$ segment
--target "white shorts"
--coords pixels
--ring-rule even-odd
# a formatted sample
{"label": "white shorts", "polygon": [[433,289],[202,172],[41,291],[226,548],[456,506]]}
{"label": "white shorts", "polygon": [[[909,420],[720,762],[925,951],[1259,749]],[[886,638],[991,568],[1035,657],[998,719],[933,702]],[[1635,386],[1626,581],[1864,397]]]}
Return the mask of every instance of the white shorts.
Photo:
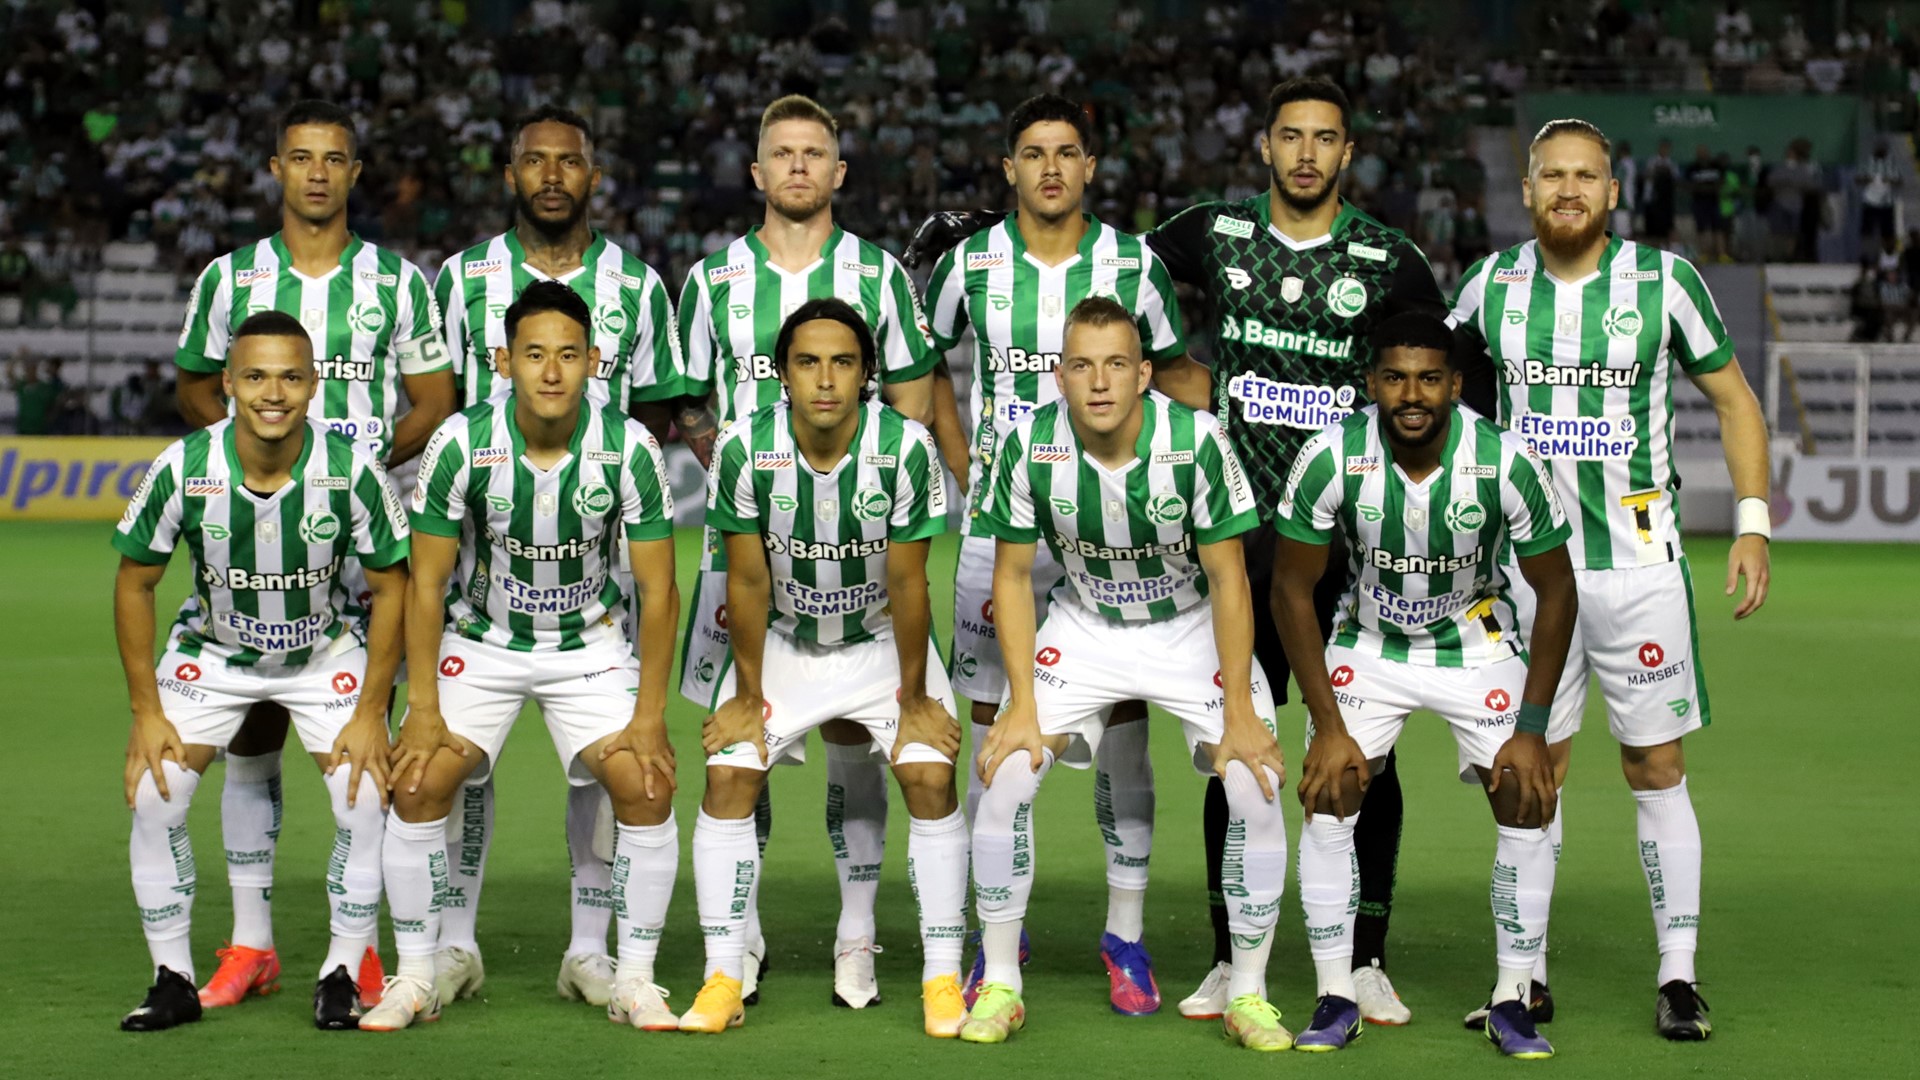
{"label": "white shorts", "polygon": [[226,747],[237,734],[252,704],[271,701],[286,708],[303,747],[310,753],[328,753],[359,703],[367,656],[363,644],[350,632],[337,639],[329,649],[303,667],[234,667],[214,657],[191,657],[169,649],[155,667],[162,712],[175,728],[183,744]]}
{"label": "white shorts", "polygon": [[530,700],[538,704],[570,783],[579,786],[594,782],[579,755],[596,741],[625,729],[632,719],[640,666],[630,651],[611,641],[569,651],[518,652],[448,633],[443,635],[438,680],[441,713],[449,731],[471,742],[487,755],[468,781],[476,784],[489,775],[523,706]]}
{"label": "white shorts", "polygon": [[[995,632],[992,609],[993,572],[997,543],[994,538],[968,535],[961,540],[955,575],[951,676],[954,692],[972,701],[999,705],[1005,697],[1007,683],[1005,668]],[[1036,545],[1032,581],[1036,622],[1044,621],[1047,614],[1050,591],[1065,573],[1045,542]]]}
{"label": "white shorts", "polygon": [[683,640],[680,694],[703,708],[711,704],[723,668],[727,666],[730,644],[725,607],[727,597],[726,572],[701,569],[697,574],[687,626]]}
{"label": "white shorts", "polygon": [[[872,739],[873,752],[891,760],[899,715],[900,673],[895,641],[890,637],[849,645],[819,646],[770,629],[766,634],[762,667],[767,765],[804,762],[805,735],[831,719],[848,719],[866,728]],[[929,641],[926,692],[951,714],[955,708],[952,690],[933,643]],[[750,743],[737,743],[707,757],[707,765],[765,769]],[[902,750],[899,763],[953,763],[925,744],[913,743]],[[735,674],[730,658],[707,707],[715,708],[734,693]]]}
{"label": "white shorts", "polygon": [[[1148,624],[1118,624],[1067,602],[1052,609],[1037,633],[1033,673],[1037,716],[1043,736],[1071,735],[1071,743],[1058,760],[1073,768],[1089,768],[1105,732],[1105,712],[1118,702],[1138,700],[1159,706],[1179,719],[1197,772],[1211,776],[1214,764],[1204,745],[1217,743],[1223,735],[1224,705],[1210,604],[1203,604],[1170,619]],[[1257,658],[1252,659],[1252,694],[1255,713],[1271,731],[1277,731],[1271,689]]]}
{"label": "white shorts", "polygon": [[[1586,703],[1589,674],[1596,675],[1608,710],[1610,732],[1623,745],[1642,747],[1668,743],[1711,722],[1704,678],[1697,663],[1697,632],[1689,570],[1684,557],[1673,562],[1612,570],[1575,570],[1579,612],[1549,723],[1549,742],[1561,742],[1579,730]],[[1529,640],[1536,602],[1532,591],[1515,571],[1512,595]]]}
{"label": "white shorts", "polygon": [[[1478,782],[1473,767],[1490,768],[1499,749],[1515,733],[1528,669],[1525,661],[1516,655],[1476,667],[1449,668],[1410,664],[1369,655],[1340,645],[1327,646],[1326,664],[1345,727],[1369,760],[1384,758],[1397,742],[1410,712],[1423,708],[1438,713],[1451,727],[1458,749],[1458,771],[1461,781]],[[1307,743],[1314,737],[1311,718],[1307,724]]]}

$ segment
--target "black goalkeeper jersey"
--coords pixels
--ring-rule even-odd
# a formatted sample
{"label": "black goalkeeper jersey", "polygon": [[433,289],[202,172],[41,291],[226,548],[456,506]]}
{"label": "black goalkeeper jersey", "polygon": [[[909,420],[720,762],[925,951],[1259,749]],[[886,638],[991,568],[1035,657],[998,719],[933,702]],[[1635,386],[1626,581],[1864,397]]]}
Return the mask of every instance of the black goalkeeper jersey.
{"label": "black goalkeeper jersey", "polygon": [[1302,248],[1291,247],[1271,225],[1269,192],[1241,201],[1200,203],[1178,214],[1145,237],[1175,279],[1206,292],[1212,313],[1214,407],[1251,474],[1261,520],[1269,520],[1276,511],[1286,476],[1298,451],[1314,433],[1369,403],[1364,382],[1372,361],[1366,338],[1375,321],[1412,308],[1445,318],[1447,306],[1425,258],[1407,236],[1343,202],[1327,240]]}

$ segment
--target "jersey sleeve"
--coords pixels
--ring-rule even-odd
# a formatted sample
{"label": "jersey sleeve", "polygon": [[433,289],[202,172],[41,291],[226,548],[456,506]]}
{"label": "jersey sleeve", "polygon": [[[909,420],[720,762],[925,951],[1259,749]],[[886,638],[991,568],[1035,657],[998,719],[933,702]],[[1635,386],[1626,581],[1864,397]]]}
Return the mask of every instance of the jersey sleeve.
{"label": "jersey sleeve", "polygon": [[1506,482],[1501,485],[1501,502],[1509,537],[1519,557],[1530,557],[1563,545],[1570,539],[1571,530],[1556,492],[1543,464],[1517,435],[1502,432],[1503,453],[1508,459]]}
{"label": "jersey sleeve", "polygon": [[403,260],[397,297],[397,325],[395,355],[398,373],[403,377],[421,375],[451,369],[452,363],[441,331],[442,321],[438,301],[423,272],[411,262]]}
{"label": "jersey sleeve", "polygon": [[1300,452],[1283,493],[1275,522],[1276,529],[1283,536],[1303,543],[1328,545],[1338,524],[1337,512],[1344,494],[1344,487],[1336,473],[1338,428],[1333,428],[1316,435]]}
{"label": "jersey sleeve", "polygon": [[907,421],[895,470],[894,490],[889,523],[889,540],[897,542],[914,542],[945,532],[947,512],[946,478],[929,432],[921,424]]}
{"label": "jersey sleeve", "polygon": [[1022,422],[1008,436],[993,466],[993,472],[979,499],[975,517],[982,530],[995,538],[1016,543],[1036,543],[1040,536],[1035,514],[1027,456],[1032,430],[1030,422]]}
{"label": "jersey sleeve", "polygon": [[174,359],[176,366],[183,370],[203,374],[216,373],[224,368],[230,338],[231,286],[224,261],[216,260],[207,266],[196,281],[189,296],[185,318]]}
{"label": "jersey sleeve", "polygon": [[1669,321],[1671,350],[1685,372],[1691,375],[1706,374],[1724,367],[1734,357],[1734,345],[1708,289],[1695,268],[1687,259],[1672,255],[1672,269],[1666,280],[1666,307]]}
{"label": "jersey sleeve", "polygon": [[[435,301],[442,321],[441,333],[447,358],[457,377],[463,376],[472,358],[466,342],[466,324],[467,312],[460,270],[461,257],[456,254],[443,264],[434,283]],[[470,406],[475,402],[462,402]]]}
{"label": "jersey sleeve", "polygon": [[1192,509],[1196,537],[1201,544],[1217,543],[1249,531],[1258,524],[1257,503],[1237,455],[1218,422],[1201,421],[1203,432],[1196,443],[1195,478]]}
{"label": "jersey sleeve", "polygon": [[877,333],[881,364],[880,379],[883,383],[907,382],[928,375],[942,358],[942,353],[935,350],[910,279],[901,265],[889,254],[883,257],[881,291],[882,313]]}
{"label": "jersey sleeve", "polygon": [[1402,234],[1393,247],[1395,263],[1387,297],[1386,310],[1388,315],[1409,311],[1416,311],[1444,318],[1449,310],[1426,256],[1412,240]]}
{"label": "jersey sleeve", "polygon": [[1157,362],[1176,358],[1186,353],[1187,349],[1182,318],[1172,278],[1164,262],[1154,256],[1152,249],[1143,246],[1142,256],[1145,266],[1135,307],[1144,355],[1148,360]]}
{"label": "jersey sleeve", "polygon": [[627,541],[657,540],[671,536],[673,524],[673,502],[662,453],[651,434],[638,421],[626,420],[626,446],[621,468],[621,517]]}
{"label": "jersey sleeve", "polygon": [[356,448],[354,455],[354,474],[351,483],[351,540],[354,552],[364,566],[373,569],[383,569],[405,561],[410,553],[410,530],[407,515],[384,467],[366,451]]}
{"label": "jersey sleeve", "polygon": [[633,401],[658,401],[671,399],[683,393],[684,365],[678,329],[675,323],[672,300],[664,283],[656,272],[642,263],[644,286],[638,299],[636,315],[635,354],[629,367]]}
{"label": "jersey sleeve", "polygon": [[714,367],[717,343],[713,335],[711,298],[704,282],[705,267],[702,263],[691,270],[684,283],[677,307],[676,317],[683,376],[681,387],[686,395],[706,398],[714,389]]}
{"label": "jersey sleeve", "polygon": [[457,539],[467,514],[466,491],[470,469],[470,456],[459,434],[468,421],[464,415],[456,414],[434,432],[420,458],[416,488],[412,500],[412,528],[420,533]]}
{"label": "jersey sleeve", "polygon": [[955,347],[963,336],[969,319],[965,276],[960,267],[960,248],[956,247],[943,254],[936,263],[930,277],[927,292],[927,316],[933,347],[943,353]]}
{"label": "jersey sleeve", "polygon": [[1205,289],[1208,284],[1205,278],[1206,257],[1209,243],[1208,238],[1213,210],[1209,204],[1198,204],[1179,213],[1146,234],[1143,238],[1174,281]]}
{"label": "jersey sleeve", "polygon": [[184,460],[184,444],[176,441],[167,447],[154,460],[119,521],[112,539],[113,547],[128,558],[147,565],[163,565],[168,562],[178,540],[183,513],[183,502],[181,476]]}
{"label": "jersey sleeve", "polygon": [[762,530],[750,460],[748,435],[752,425],[733,424],[722,438],[714,453],[714,464],[709,473],[705,523],[717,531],[729,533],[758,533]]}

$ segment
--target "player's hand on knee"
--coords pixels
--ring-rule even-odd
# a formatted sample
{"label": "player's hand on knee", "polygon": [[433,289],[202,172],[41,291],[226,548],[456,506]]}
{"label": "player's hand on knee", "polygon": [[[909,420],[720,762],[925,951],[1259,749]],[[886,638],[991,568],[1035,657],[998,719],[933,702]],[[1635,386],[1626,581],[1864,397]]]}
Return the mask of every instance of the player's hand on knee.
{"label": "player's hand on knee", "polygon": [[358,708],[353,719],[344,727],[332,746],[326,771],[330,777],[346,760],[350,769],[346,803],[350,808],[356,805],[362,774],[373,776],[383,811],[388,809],[390,802],[390,785],[388,775],[388,761],[392,750],[383,713],[377,707],[370,713]]}
{"label": "player's hand on knee", "polygon": [[909,698],[904,692],[900,699],[900,714],[890,764],[898,764],[903,749],[912,742],[927,745],[950,760],[956,759],[960,743],[960,729],[957,721],[940,702],[924,694]]}
{"label": "player's hand on knee", "polygon": [[1324,725],[1316,725],[1316,732],[1303,761],[1298,793],[1303,808],[1309,815],[1320,811],[1320,807],[1329,805],[1337,821],[1360,810],[1359,802],[1347,806],[1345,774],[1349,771],[1356,773],[1358,790],[1363,794],[1371,778],[1371,769],[1364,752],[1356,741],[1343,730],[1330,730]]}
{"label": "player's hand on knee", "polygon": [[151,771],[158,792],[163,799],[171,799],[161,762],[169,758],[177,764],[184,763],[185,750],[174,725],[159,713],[136,710],[130,734],[125,772],[125,796],[129,810],[134,807],[137,789],[142,775]]}
{"label": "player's hand on knee", "polygon": [[1029,754],[1029,765],[1037,773],[1043,764],[1044,741],[1031,705],[1022,706],[1011,704],[999,714],[977,758],[977,770],[984,786],[990,786],[1000,765],[1013,755],[1023,750]]}
{"label": "player's hand on knee", "polygon": [[398,739],[393,743],[389,756],[390,770],[389,787],[404,784],[409,794],[417,792],[432,758],[443,748],[451,749],[463,757],[467,756],[467,744],[451,734],[436,707],[411,707],[404,722]]}
{"label": "player's hand on knee", "polygon": [[736,695],[725,702],[702,723],[702,747],[708,755],[717,754],[728,747],[744,742],[751,742],[755,747],[764,766],[767,759],[765,736],[766,705]]}
{"label": "player's hand on knee", "polygon": [[1541,828],[1551,821],[1557,806],[1552,764],[1544,736],[1517,732],[1498,751],[1492,764],[1487,791],[1491,797],[1504,785],[1514,785],[1516,827]]}
{"label": "player's hand on knee", "polygon": [[[1267,802],[1273,802],[1278,784],[1283,789],[1286,775],[1283,755],[1271,731],[1256,719],[1251,724],[1227,723],[1223,736],[1213,751],[1213,771],[1224,783],[1231,762],[1239,761],[1251,772]],[[1269,781],[1268,770],[1272,771],[1275,780]]]}
{"label": "player's hand on knee", "polygon": [[1730,550],[1725,595],[1732,596],[1740,579],[1745,578],[1745,592],[1733,615],[1736,620],[1741,620],[1758,611],[1765,602],[1770,582],[1770,551],[1768,538],[1755,534],[1748,534],[1736,538]]}
{"label": "player's hand on knee", "polygon": [[607,739],[598,756],[604,762],[612,755],[623,750],[632,754],[640,766],[646,798],[651,802],[677,791],[677,760],[667,734],[664,718],[648,722],[636,720],[620,733]]}

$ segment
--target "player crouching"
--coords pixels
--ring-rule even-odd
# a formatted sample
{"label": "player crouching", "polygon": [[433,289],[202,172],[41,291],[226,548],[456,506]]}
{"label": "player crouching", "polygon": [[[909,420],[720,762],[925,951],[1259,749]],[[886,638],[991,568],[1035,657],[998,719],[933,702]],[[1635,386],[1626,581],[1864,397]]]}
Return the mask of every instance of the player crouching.
{"label": "player crouching", "polygon": [[[1256,524],[1254,495],[1215,419],[1147,391],[1152,373],[1132,316],[1116,301],[1095,295],[1076,304],[1065,328],[1063,358],[1055,371],[1062,400],[1040,407],[1011,432],[979,504],[978,519],[997,540],[993,594],[998,640],[1010,678],[1008,700],[979,757],[986,784],[975,823],[973,857],[985,960],[984,982],[960,1034],[967,1042],[1000,1043],[1025,1023],[1017,945],[1032,886],[1034,847],[1031,820],[1037,787],[1056,759],[1084,769],[1103,738],[1100,713],[1117,701],[1144,700],[1179,718],[1196,768],[1223,777],[1231,807],[1227,856],[1233,953],[1225,1033],[1251,1050],[1285,1050],[1292,1040],[1266,996],[1265,971],[1286,874],[1287,844],[1281,804],[1284,764],[1274,736],[1272,695],[1251,648],[1251,598],[1238,537]],[[1066,573],[1037,632],[1030,578],[1036,542],[1044,536]]]}
{"label": "player crouching", "polygon": [[[535,282],[506,311],[507,348],[496,350],[495,363],[512,388],[449,419],[435,432],[423,455],[412,507],[417,536],[408,606],[409,709],[393,754],[394,808],[382,860],[400,967],[360,1027],[385,1032],[438,1018],[441,1002],[434,983],[440,897],[447,883],[445,819],[468,777],[491,770],[527,700],[541,708],[570,784],[599,781],[610,794],[618,824],[612,877],[619,944],[609,1019],[647,1030],[672,1030],[676,1021],[652,975],[678,865],[678,836],[672,810],[674,760],[663,717],[678,605],[671,534],[672,504],[659,449],[645,429],[613,408],[595,407],[582,395],[601,358],[589,341],[591,314],[584,300],[563,283]],[[628,637],[616,546],[627,544],[638,603],[638,658]]]}
{"label": "player crouching", "polygon": [[[1526,1003],[1536,958],[1546,933],[1556,860],[1545,826],[1554,817],[1555,787],[1544,734],[1578,607],[1566,544],[1570,531],[1550,480],[1521,439],[1457,404],[1462,380],[1449,359],[1451,332],[1433,316],[1410,312],[1388,318],[1371,332],[1370,406],[1321,431],[1300,453],[1280,502],[1274,600],[1277,625],[1307,706],[1311,726],[1298,794],[1307,813],[1299,862],[1301,896],[1320,997],[1311,1025],[1295,1041],[1299,1050],[1338,1050],[1362,1033],[1350,963],[1356,898],[1354,827],[1369,776],[1385,762],[1413,709],[1429,708],[1448,720],[1465,762],[1484,788],[1499,828],[1491,888],[1498,972],[1485,1034],[1505,1054],[1519,1058],[1550,1058],[1554,1048],[1537,1033]],[[1352,582],[1327,645],[1319,640],[1312,596],[1337,529],[1353,554]],[[1499,557],[1509,543],[1540,602],[1527,647]]]}
{"label": "player crouching", "polygon": [[946,501],[941,463],[927,429],[871,399],[866,389],[878,371],[873,336],[857,311],[839,299],[803,302],[782,325],[773,355],[786,400],[757,408],[731,425],[714,450],[706,523],[725,538],[731,654],[703,729],[707,784],[693,841],[697,905],[706,948],[707,981],[678,1025],[683,1032],[718,1033],[743,1023],[742,990],[747,914],[755,901],[760,863],[752,815],[770,764],[802,755],[806,733],[837,717],[862,725],[890,760],[910,815],[909,872],[920,914],[925,1031],[934,1037],[954,1037],[964,1014],[958,977],[964,926],[967,838],[953,777],[959,734],[947,675],[930,657],[927,540],[945,529]]}
{"label": "player crouching", "polygon": [[[216,751],[231,742],[253,704],[270,701],[287,709],[300,739],[324,773],[338,831],[327,873],[331,939],[314,995],[315,1024],[323,1030],[354,1030],[359,1010],[354,971],[376,935],[388,746],[385,692],[361,690],[392,686],[398,662],[409,541],[407,520],[377,458],[306,415],[316,387],[311,342],[298,319],[267,311],[248,318],[235,333],[222,381],[234,415],[172,444],[158,456],[118,526],[112,543],[122,556],[115,587],[115,629],[134,715],[124,780],[133,823],[130,850],[134,891],[157,974],[144,1003],[120,1021],[123,1031],[161,1030],[201,1018],[188,931],[197,875],[186,823],[191,799]],[[194,581],[156,670],[154,663],[154,593],[174,549],[188,549]],[[365,567],[372,602],[365,643],[348,625],[340,568],[351,554]]]}

